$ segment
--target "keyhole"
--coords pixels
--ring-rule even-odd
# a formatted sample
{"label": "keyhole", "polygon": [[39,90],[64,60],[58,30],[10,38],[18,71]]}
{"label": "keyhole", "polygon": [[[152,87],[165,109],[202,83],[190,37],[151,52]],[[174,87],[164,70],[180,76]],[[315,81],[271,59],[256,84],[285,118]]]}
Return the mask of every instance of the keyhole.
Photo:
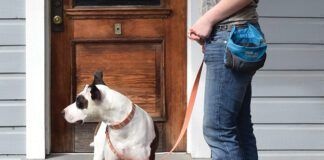
{"label": "keyhole", "polygon": [[115,25],[114,23],[115,33],[117,35],[121,35],[122,34],[121,31],[122,33],[122,28],[120,27],[122,27],[120,23],[116,23]]}

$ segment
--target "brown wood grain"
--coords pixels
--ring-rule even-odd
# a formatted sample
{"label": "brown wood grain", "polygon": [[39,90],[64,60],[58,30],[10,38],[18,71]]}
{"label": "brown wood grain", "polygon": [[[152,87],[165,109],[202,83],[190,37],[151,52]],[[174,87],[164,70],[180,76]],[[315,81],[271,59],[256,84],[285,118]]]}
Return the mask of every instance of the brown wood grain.
{"label": "brown wood grain", "polygon": [[[178,137],[182,126],[186,109],[186,76],[187,59],[186,55],[187,51],[186,50],[186,20],[187,10],[186,1],[180,0],[166,0],[166,6],[172,10],[172,16],[166,20],[165,30],[166,28],[166,56],[165,63],[166,81],[166,99],[167,113],[168,119],[165,125],[166,125],[166,150],[170,150]],[[177,148],[176,151],[186,151],[186,135]]]}

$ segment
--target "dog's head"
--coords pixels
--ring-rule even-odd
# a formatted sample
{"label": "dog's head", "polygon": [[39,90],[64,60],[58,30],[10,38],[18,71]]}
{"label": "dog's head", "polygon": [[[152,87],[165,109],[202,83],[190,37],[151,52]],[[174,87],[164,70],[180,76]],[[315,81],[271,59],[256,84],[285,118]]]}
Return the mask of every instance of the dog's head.
{"label": "dog's head", "polygon": [[106,88],[105,84],[103,80],[103,74],[101,71],[97,71],[94,75],[94,79],[91,85],[86,85],[82,91],[77,95],[76,100],[76,101],[68,106],[61,112],[67,122],[72,123],[79,122],[77,121],[81,121],[83,122],[89,115],[93,115],[99,112],[99,107],[104,97],[103,94],[105,92],[101,91]]}

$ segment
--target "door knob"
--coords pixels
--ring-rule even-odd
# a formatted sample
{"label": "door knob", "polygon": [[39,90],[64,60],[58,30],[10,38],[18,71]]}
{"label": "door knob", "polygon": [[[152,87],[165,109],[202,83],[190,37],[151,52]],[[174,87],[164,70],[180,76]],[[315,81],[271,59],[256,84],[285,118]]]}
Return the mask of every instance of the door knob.
{"label": "door knob", "polygon": [[57,15],[53,17],[53,23],[57,25],[62,24],[63,20],[61,16]]}

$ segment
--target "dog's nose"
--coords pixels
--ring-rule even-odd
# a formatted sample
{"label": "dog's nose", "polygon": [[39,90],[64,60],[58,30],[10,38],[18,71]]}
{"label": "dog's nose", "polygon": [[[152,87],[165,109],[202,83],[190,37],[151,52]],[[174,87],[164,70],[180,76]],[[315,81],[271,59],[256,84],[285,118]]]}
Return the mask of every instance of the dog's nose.
{"label": "dog's nose", "polygon": [[63,110],[62,109],[61,114],[64,118],[65,114],[65,111]]}

